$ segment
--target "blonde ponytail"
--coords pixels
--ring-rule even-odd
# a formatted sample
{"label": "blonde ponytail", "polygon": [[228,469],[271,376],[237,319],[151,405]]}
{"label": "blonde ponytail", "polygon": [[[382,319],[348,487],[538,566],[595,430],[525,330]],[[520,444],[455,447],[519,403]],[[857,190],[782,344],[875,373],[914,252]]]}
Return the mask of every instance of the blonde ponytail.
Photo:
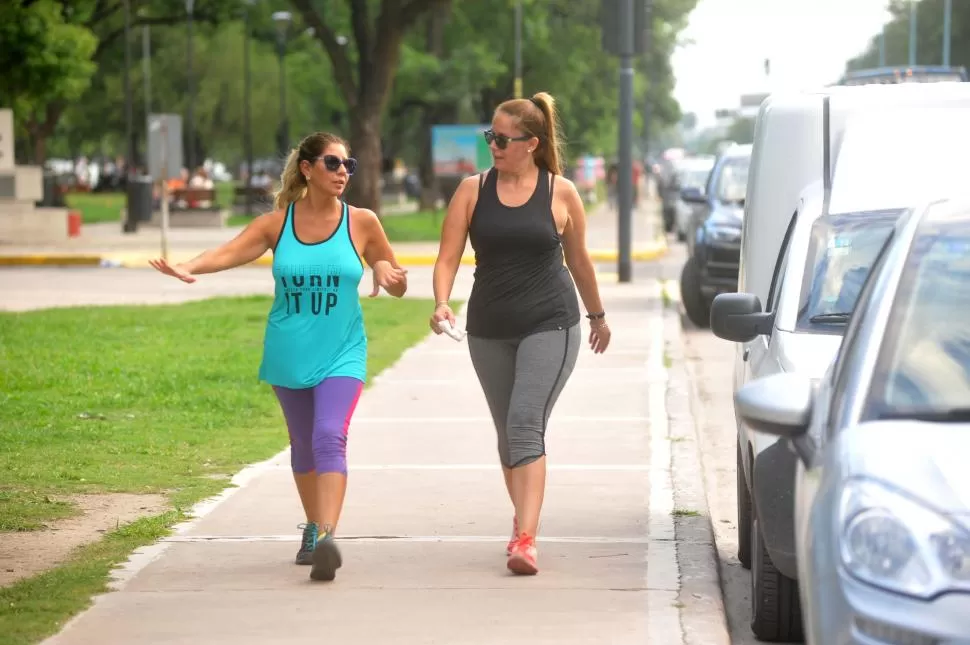
{"label": "blonde ponytail", "polygon": [[536,165],[554,174],[561,175],[563,171],[561,161],[561,149],[563,140],[554,99],[549,93],[540,92],[527,99],[510,99],[499,105],[497,109],[517,119],[524,132],[539,139],[539,144],[533,154]]}
{"label": "blonde ponytail", "polygon": [[543,115],[543,137],[540,137],[540,143],[536,151],[536,157],[537,165],[544,166],[550,173],[562,175],[561,154],[562,137],[554,98],[546,92],[539,92],[533,96],[531,100],[541,111]]}
{"label": "blonde ponytail", "polygon": [[300,169],[300,149],[291,149],[281,175],[281,188],[275,193],[274,202],[274,207],[278,210],[284,209],[291,203],[303,198],[307,188],[307,182]]}

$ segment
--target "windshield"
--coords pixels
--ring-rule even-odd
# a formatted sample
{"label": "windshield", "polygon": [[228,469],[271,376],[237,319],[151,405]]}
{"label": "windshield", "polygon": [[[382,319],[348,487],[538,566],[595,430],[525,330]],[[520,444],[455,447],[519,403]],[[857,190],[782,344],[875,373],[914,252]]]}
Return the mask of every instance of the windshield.
{"label": "windshield", "polygon": [[717,182],[716,195],[719,201],[734,204],[741,204],[745,200],[750,158],[746,156],[727,159],[721,167]]}
{"label": "windshield", "polygon": [[874,371],[867,416],[879,418],[948,418],[965,421],[970,407],[970,307],[970,219],[934,225],[930,231],[918,235],[907,259],[886,327],[882,348]]}
{"label": "windshield", "polygon": [[812,227],[796,322],[795,331],[842,334],[870,270],[903,210],[889,210],[830,215],[819,218]]}
{"label": "windshield", "polygon": [[680,173],[680,184],[682,188],[694,187],[703,190],[707,182],[708,177],[710,173],[710,168],[700,169],[693,168],[684,170]]}

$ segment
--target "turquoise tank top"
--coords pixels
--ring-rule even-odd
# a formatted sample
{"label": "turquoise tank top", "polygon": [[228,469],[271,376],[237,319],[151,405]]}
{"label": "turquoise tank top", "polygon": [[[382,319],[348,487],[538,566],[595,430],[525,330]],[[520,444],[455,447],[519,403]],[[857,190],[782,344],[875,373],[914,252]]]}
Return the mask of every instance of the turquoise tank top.
{"label": "turquoise tank top", "polygon": [[364,272],[363,264],[351,240],[348,205],[344,202],[339,225],[330,237],[318,243],[309,244],[298,240],[294,228],[294,204],[289,205],[273,259],[272,269],[275,285],[274,301],[268,316],[264,339],[263,357],[259,372],[260,379],[272,385],[296,389],[312,388],[328,377],[350,377],[366,381],[367,343],[358,289]]}

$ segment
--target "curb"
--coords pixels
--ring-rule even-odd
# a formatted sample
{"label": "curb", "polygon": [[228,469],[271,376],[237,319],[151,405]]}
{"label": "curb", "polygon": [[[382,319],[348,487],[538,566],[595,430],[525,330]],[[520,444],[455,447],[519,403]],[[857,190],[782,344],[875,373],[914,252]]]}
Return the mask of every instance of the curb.
{"label": "curb", "polygon": [[676,506],[684,511],[676,520],[675,526],[679,569],[681,574],[681,591],[679,601],[682,605],[681,622],[686,645],[727,645],[731,642],[726,609],[722,593],[719,557],[707,493],[707,485],[699,444],[704,439],[699,434],[694,412],[697,401],[686,359],[677,299],[672,297],[670,281],[664,281],[662,291],[664,300],[670,302],[663,307],[665,352],[670,366],[668,370],[667,410],[672,451],[672,471]]}
{"label": "curb", "polygon": [[[42,266],[75,267],[80,266],[122,268],[148,268],[148,260],[158,255],[143,252],[93,254],[51,253],[0,255],[0,266]],[[669,251],[665,240],[658,240],[655,244],[631,250],[631,260],[641,262],[658,260]],[[403,253],[397,255],[398,262],[403,266],[433,266],[437,258],[436,253]],[[614,262],[618,260],[618,251],[609,249],[591,249],[589,253],[593,263]],[[248,266],[272,267],[272,254],[265,254]],[[461,265],[475,265],[474,255],[463,255]],[[171,254],[178,256],[178,252]]]}

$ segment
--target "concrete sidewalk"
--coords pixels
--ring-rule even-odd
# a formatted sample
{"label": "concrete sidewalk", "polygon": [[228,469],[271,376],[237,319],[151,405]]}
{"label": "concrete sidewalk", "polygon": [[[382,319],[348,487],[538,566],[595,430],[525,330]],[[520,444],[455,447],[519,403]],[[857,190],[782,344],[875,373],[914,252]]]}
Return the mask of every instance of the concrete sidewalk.
{"label": "concrete sidewalk", "polygon": [[[159,229],[143,227],[133,234],[122,234],[119,223],[100,223],[85,226],[81,237],[68,239],[64,243],[37,245],[18,245],[0,241],[0,266],[94,266],[140,268],[148,266],[148,259],[160,257],[161,241]],[[169,260],[176,262],[187,261],[209,248],[217,246],[238,235],[242,227],[226,228],[192,228],[170,229],[168,238]],[[635,261],[655,260],[667,251],[665,237],[659,234],[653,223],[656,219],[659,206],[654,197],[644,197],[633,214],[632,257]],[[595,262],[615,262],[617,255],[616,214],[604,203],[592,209],[588,217],[588,247]],[[436,259],[438,247],[437,242],[394,242],[393,246],[401,264],[408,266],[432,265]],[[271,266],[273,253],[268,252],[253,264],[260,266]],[[472,249],[469,243],[462,263],[474,264]]]}
{"label": "concrete sidewalk", "polygon": [[339,534],[345,563],[334,583],[309,582],[307,569],[293,564],[302,516],[285,452],[236,476],[238,487],[197,509],[198,518],[179,527],[174,536],[135,555],[119,575],[115,592],[99,597],[93,607],[48,641],[51,645],[173,644],[356,643],[557,643],[675,644],[721,642],[707,634],[684,640],[690,619],[682,602],[674,528],[670,444],[667,425],[664,326],[659,282],[601,285],[614,337],[608,352],[597,357],[584,345],[575,371],[552,416],[546,437],[550,468],[539,542],[539,576],[515,577],[505,569],[504,547],[509,535],[512,512],[497,463],[494,431],[465,347],[444,336],[427,338],[376,379],[362,398],[350,432],[350,484]]}

